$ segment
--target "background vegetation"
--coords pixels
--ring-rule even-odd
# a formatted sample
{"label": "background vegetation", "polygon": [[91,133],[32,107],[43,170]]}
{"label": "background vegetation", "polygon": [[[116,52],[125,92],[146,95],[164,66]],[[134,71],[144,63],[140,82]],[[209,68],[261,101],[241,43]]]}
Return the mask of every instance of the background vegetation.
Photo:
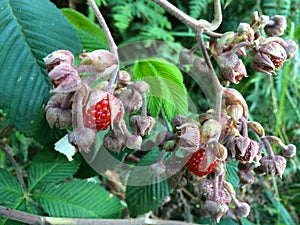
{"label": "background vegetation", "polygon": [[[78,153],[72,163],[53,150],[53,145],[65,132],[51,128],[47,125],[42,107],[49,98],[49,90],[51,85],[47,79],[42,57],[57,49],[69,49],[75,54],[100,48],[107,48],[105,36],[94,21],[95,17],[85,1],[52,1],[59,9],[46,0],[22,1],[22,4],[12,0],[0,0],[0,30],[0,41],[5,44],[0,47],[0,60],[2,65],[0,69],[0,145],[1,149],[0,154],[0,205],[5,202],[5,206],[39,215],[70,217],[103,218],[125,218],[129,215],[136,216],[151,211],[154,218],[191,221],[199,224],[208,222],[199,212],[196,200],[191,197],[193,189],[181,189],[171,193],[167,184],[162,182],[157,185],[144,188],[129,187],[119,186],[94,172]],[[273,78],[254,71],[247,65],[249,77],[242,80],[238,85],[234,85],[246,98],[252,118],[262,123],[268,133],[277,135],[287,143],[294,143],[300,150],[300,52],[296,57],[288,63]],[[150,0],[98,0],[98,4],[105,17],[118,45],[149,39],[169,41],[187,48],[195,46],[194,33]],[[237,221],[227,218],[221,220],[221,224],[300,224],[300,156],[298,152],[296,157],[288,161],[288,165],[282,179],[271,177],[260,178],[253,186],[240,188],[233,168],[229,178],[240,193],[251,206],[252,212],[247,219]],[[300,44],[300,6],[297,0],[253,0],[227,1],[223,0],[224,19],[219,32],[235,30],[240,22],[249,22],[255,10],[270,16],[280,14],[287,17],[288,25],[286,35]],[[176,6],[195,18],[211,19],[213,14],[212,0],[191,0],[185,1],[171,0]],[[204,95],[192,79],[184,76],[184,84],[199,112],[207,110],[208,104]],[[137,165],[150,165],[157,157],[157,150],[144,156],[136,153],[135,158],[141,158]],[[13,155],[23,174],[25,189],[16,177],[16,169],[12,164],[10,159],[3,151],[8,151]],[[0,217],[0,224],[20,224]],[[110,178],[118,180],[118,175],[111,171]],[[140,201],[140,196],[150,196]],[[151,200],[152,195],[157,197],[156,201]],[[129,159],[120,155],[116,157]],[[166,201],[167,196],[171,197]]]}

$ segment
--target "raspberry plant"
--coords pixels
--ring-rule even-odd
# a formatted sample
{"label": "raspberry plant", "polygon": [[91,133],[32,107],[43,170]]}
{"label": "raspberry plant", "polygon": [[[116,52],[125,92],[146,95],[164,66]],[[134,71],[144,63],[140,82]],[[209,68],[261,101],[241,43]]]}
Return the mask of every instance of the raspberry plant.
{"label": "raspberry plant", "polygon": [[[160,58],[136,59],[133,68],[121,69],[122,57],[111,33],[99,9],[93,0],[88,0],[103,30],[95,29],[102,39],[107,38],[97,49],[87,49],[80,53],[80,44],[73,45],[63,41],[57,46],[53,37],[48,38],[52,46],[44,49],[40,46],[32,53],[43,67],[34,68],[40,76],[31,79],[42,79],[43,73],[47,74],[48,89],[40,91],[48,97],[43,99],[35,97],[45,111],[45,117],[49,126],[48,131],[62,138],[56,144],[55,149],[66,155],[71,162],[54,152],[47,153],[48,160],[38,153],[29,168],[28,181],[24,181],[23,176],[8,147],[1,144],[1,148],[14,164],[18,179],[14,178],[7,170],[1,168],[0,179],[6,189],[14,193],[12,198],[4,188],[0,189],[0,195],[3,199],[4,207],[0,206],[0,215],[15,220],[21,212],[13,210],[27,211],[38,215],[20,221],[31,223],[35,220],[55,221],[50,217],[43,217],[46,213],[52,217],[121,218],[121,205],[116,197],[109,201],[107,191],[83,180],[74,179],[68,182],[67,178],[73,177],[78,169],[82,159],[88,161],[95,170],[99,168],[93,162],[106,169],[106,173],[113,173],[110,177],[122,177],[116,171],[125,169],[109,163],[108,156],[103,156],[103,149],[117,158],[118,163],[131,159],[135,164],[125,182],[126,190],[122,198],[126,201],[130,216],[138,216],[154,209],[173,191],[184,190],[195,200],[202,215],[210,217],[213,223],[219,223],[223,217],[229,217],[236,221],[248,217],[252,206],[239,196],[238,188],[255,184],[258,176],[277,176],[282,177],[288,163],[287,158],[296,156],[296,146],[290,143],[286,144],[280,138],[265,130],[262,124],[252,120],[245,97],[233,85],[241,82],[251,76],[244,63],[246,59],[250,61],[251,69],[272,77],[283,67],[287,60],[292,60],[298,49],[297,42],[282,37],[287,27],[285,17],[278,15],[270,17],[254,12],[250,21],[239,23],[237,29],[226,33],[216,32],[222,22],[222,8],[219,0],[214,0],[214,17],[212,21],[192,18],[166,0],[154,0],[155,3],[178,19],[193,32],[196,39],[196,46],[191,49],[181,48],[176,64]],[[201,79],[203,90],[211,103],[208,111],[188,113],[187,92],[181,72],[177,67],[184,68],[187,74],[192,73],[195,79]],[[16,115],[13,119],[22,132],[39,137],[37,130],[32,129],[29,124],[41,124],[42,118],[33,119],[36,114],[24,116],[30,123],[21,121]],[[84,17],[76,12],[64,10],[64,14],[72,21],[72,16],[85,21],[87,33],[91,36],[94,24],[88,23]],[[26,28],[26,20],[18,11],[21,7],[17,1],[11,1],[14,12],[19,23]],[[63,33],[72,33],[79,44],[78,37],[66,21],[60,25]],[[234,167],[239,179],[239,185],[233,184],[229,167]],[[25,6],[26,12],[43,17],[35,12],[33,7]],[[188,192],[186,188],[192,185],[196,190],[196,196]],[[28,43],[33,44],[25,28],[21,33],[28,38]],[[98,197],[99,202],[95,200],[91,194],[84,195],[84,189]],[[143,158],[137,158],[138,153],[149,151]],[[71,192],[69,200],[65,193],[76,188],[76,192]],[[81,224],[88,221],[78,219],[75,223]],[[7,113],[12,113],[18,109],[11,107]],[[0,224],[9,224],[6,219],[2,219]],[[61,218],[64,224],[68,223],[68,218]],[[45,6],[36,0],[34,4]],[[140,198],[151,193],[151,197]],[[113,222],[125,224],[123,220]],[[12,207],[12,214],[6,209]],[[30,64],[30,58],[24,64]],[[22,77],[15,80],[22,82]],[[49,30],[55,32],[54,26]],[[5,184],[8,179],[13,182]],[[93,158],[88,160],[92,152]],[[109,164],[107,168],[101,165]],[[83,198],[87,199],[81,204]],[[13,22],[15,17],[11,16]],[[112,208],[108,209],[110,203]]]}

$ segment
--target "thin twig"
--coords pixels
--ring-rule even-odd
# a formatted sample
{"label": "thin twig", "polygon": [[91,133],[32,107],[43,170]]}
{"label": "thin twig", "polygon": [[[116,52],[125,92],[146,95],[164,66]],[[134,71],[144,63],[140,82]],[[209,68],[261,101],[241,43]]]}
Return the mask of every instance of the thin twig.
{"label": "thin twig", "polygon": [[0,133],[0,138],[2,138],[6,136],[12,129],[14,126],[10,124],[8,125],[1,130]]}
{"label": "thin twig", "polygon": [[[108,43],[110,52],[114,55],[118,62],[118,65],[119,63],[119,58],[117,45],[115,43],[111,33],[108,27],[106,22],[101,13],[94,0],[88,0],[98,20],[98,21],[102,28],[106,36]],[[118,66],[117,70],[113,72],[108,85],[107,87],[107,91],[109,92],[113,92],[117,78],[119,70],[119,65]]]}
{"label": "thin twig", "polygon": [[0,217],[3,217],[18,221],[23,222],[34,225],[83,225],[81,224],[88,225],[155,225],[196,225],[196,224],[180,221],[162,220],[145,218],[127,219],[93,219],[71,218],[51,217],[41,216],[23,212],[21,211],[8,208],[0,206]]}
{"label": "thin twig", "polygon": [[17,178],[21,185],[26,196],[28,196],[28,191],[23,178],[22,173],[18,165],[18,164],[11,153],[11,151],[7,149],[8,148],[2,145],[0,145],[0,147],[1,151],[2,151],[6,154],[13,166],[16,172]]}
{"label": "thin twig", "polygon": [[209,70],[211,74],[212,81],[214,85],[216,94],[216,98],[215,115],[216,120],[220,121],[221,116],[222,102],[223,91],[223,87],[220,83],[217,76],[207,51],[206,48],[203,37],[202,36],[203,30],[194,31],[196,32],[196,37],[200,48],[206,62]]}

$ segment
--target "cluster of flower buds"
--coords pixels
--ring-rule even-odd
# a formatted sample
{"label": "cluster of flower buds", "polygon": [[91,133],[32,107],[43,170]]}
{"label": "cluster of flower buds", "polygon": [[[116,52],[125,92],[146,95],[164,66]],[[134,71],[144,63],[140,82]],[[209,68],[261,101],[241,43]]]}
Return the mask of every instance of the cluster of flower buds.
{"label": "cluster of flower buds", "polygon": [[[69,142],[79,149],[87,152],[94,142],[98,131],[105,130],[110,127],[110,131],[105,135],[104,144],[109,150],[115,151],[119,151],[126,147],[133,149],[140,149],[142,142],[142,136],[148,134],[155,124],[155,120],[151,117],[147,116],[146,107],[146,97],[145,93],[149,90],[149,85],[143,81],[138,81],[132,82],[130,74],[125,71],[118,71],[118,61],[112,53],[106,50],[96,50],[92,52],[79,54],[80,62],[76,67],[74,64],[74,57],[72,53],[66,50],[57,50],[50,54],[44,58],[47,67],[48,75],[53,85],[52,95],[46,106],[46,117],[48,122],[51,127],[56,126],[62,129],[66,129],[70,128],[69,137]],[[132,116],[131,121],[136,133],[131,134],[127,128],[123,118],[126,111],[128,114],[135,113],[142,107],[142,114]],[[114,88],[108,88],[110,79],[116,73],[118,73],[116,84],[110,85]]]}
{"label": "cluster of flower buds", "polygon": [[[233,83],[239,83],[242,78],[248,76],[243,62],[241,58],[245,58],[247,55],[247,51],[252,56],[251,65],[254,70],[265,74],[274,75],[283,65],[286,60],[294,56],[298,49],[298,45],[292,40],[285,40],[280,37],[284,32],[286,28],[286,21],[285,17],[277,15],[270,18],[264,16],[260,17],[255,12],[254,18],[251,24],[244,23],[240,23],[236,33],[230,32],[224,34],[221,38],[211,41],[210,46],[211,51],[214,58],[217,62],[220,68],[220,75],[223,80]],[[265,38],[261,34],[259,29],[263,28],[267,37]]]}
{"label": "cluster of flower buds", "polygon": [[[161,156],[157,162],[152,165],[152,169],[161,175],[165,174],[169,176],[180,174],[179,171],[183,171],[184,177],[179,179],[191,180],[191,177],[199,183],[199,196],[201,207],[215,222],[219,222],[222,216],[229,212],[237,217],[247,217],[250,212],[250,206],[245,202],[240,202],[237,198],[233,187],[226,179],[226,163],[233,160],[238,162],[238,176],[240,179],[240,185],[253,184],[256,180],[255,176],[266,174],[273,175],[277,175],[281,177],[286,167],[286,157],[292,157],[296,155],[296,147],[292,144],[285,145],[278,137],[265,135],[264,128],[258,122],[248,121],[248,107],[244,98],[237,90],[230,88],[224,88],[223,99],[223,110],[219,121],[215,120],[215,114],[214,110],[210,110],[206,113],[198,116],[197,120],[178,115],[172,119],[173,132],[161,132],[157,137],[157,143],[163,154],[171,151],[173,156],[169,157],[164,163]],[[277,145],[282,149],[281,154],[273,154],[272,145]],[[256,134],[258,138],[254,140],[247,136],[250,130]],[[176,184],[185,184],[176,179]],[[236,207],[232,210],[232,204]]]}

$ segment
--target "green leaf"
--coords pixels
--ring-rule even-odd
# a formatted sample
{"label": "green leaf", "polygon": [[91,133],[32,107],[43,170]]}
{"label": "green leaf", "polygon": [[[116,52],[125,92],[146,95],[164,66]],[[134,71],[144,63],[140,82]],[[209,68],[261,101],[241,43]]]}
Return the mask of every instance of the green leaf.
{"label": "green leaf", "polygon": [[105,34],[102,29],[82,14],[72,9],[62,9],[63,14],[76,29],[81,41],[83,48],[84,51],[92,51],[98,49],[108,49],[108,45]]}
{"label": "green leaf", "polygon": [[47,0],[0,0],[0,41],[2,44],[0,48],[0,59],[1,63],[0,72],[0,107],[4,109],[7,113],[12,122],[19,130],[27,135],[36,136],[47,135],[40,139],[45,141],[53,138],[49,126],[47,126],[43,108],[43,104],[48,100],[50,84],[49,80],[46,76],[46,72],[43,58],[55,50],[60,49],[66,49],[78,54],[81,50],[80,39],[66,19],[56,7]]}
{"label": "green leaf", "polygon": [[0,204],[5,206],[14,208],[16,204],[16,203],[20,202],[20,201],[24,196],[23,190],[20,184],[15,177],[10,174],[7,170],[0,168]]}
{"label": "green leaf", "polygon": [[182,75],[179,69],[173,64],[163,59],[157,58],[152,58],[136,62],[133,69],[133,73],[137,80],[143,80],[149,83],[150,87],[150,91],[147,96],[148,101],[147,106],[149,110],[150,115],[157,117],[160,112],[162,106],[164,110],[168,119],[171,120],[175,115],[180,114],[186,115],[188,110],[187,92],[184,84]]}
{"label": "green leaf", "polygon": [[131,216],[136,216],[145,213],[158,207],[165,197],[170,194],[170,189],[167,180],[160,177],[155,174],[150,170],[149,166],[157,160],[161,152],[157,150],[152,150],[144,156],[138,164],[134,168],[130,174],[128,180],[128,184],[140,184],[135,186],[127,185],[126,190],[126,201],[128,205],[129,212]]}
{"label": "green leaf", "polygon": [[227,180],[229,182],[233,185],[234,188],[238,188],[240,187],[239,182],[240,181],[238,175],[238,173],[237,162],[235,162],[232,160],[226,164]]}
{"label": "green leaf", "polygon": [[68,161],[66,157],[61,154],[53,154],[46,152],[42,152],[40,153],[43,157],[48,156],[43,160],[39,155],[34,159],[30,168],[28,172],[29,176],[28,185],[28,191],[31,192],[40,188],[46,187],[49,185],[56,183],[74,175],[77,171],[79,167],[81,161],[79,156],[77,154],[73,161]]}
{"label": "green leaf", "polygon": [[[14,209],[18,209],[22,206],[20,205],[25,202],[25,198],[23,190],[20,184],[15,177],[10,174],[7,170],[0,168],[0,205]],[[21,224],[10,220],[3,218],[0,217],[0,225],[8,224],[10,225]]]}
{"label": "green leaf", "polygon": [[34,194],[33,198],[40,203],[43,208],[50,216],[59,217],[88,218],[121,218],[122,207],[120,201],[114,196],[107,191],[102,187],[94,183],[89,182],[82,180],[72,180],[72,181],[64,183],[58,185],[54,185],[50,186],[38,194]]}

